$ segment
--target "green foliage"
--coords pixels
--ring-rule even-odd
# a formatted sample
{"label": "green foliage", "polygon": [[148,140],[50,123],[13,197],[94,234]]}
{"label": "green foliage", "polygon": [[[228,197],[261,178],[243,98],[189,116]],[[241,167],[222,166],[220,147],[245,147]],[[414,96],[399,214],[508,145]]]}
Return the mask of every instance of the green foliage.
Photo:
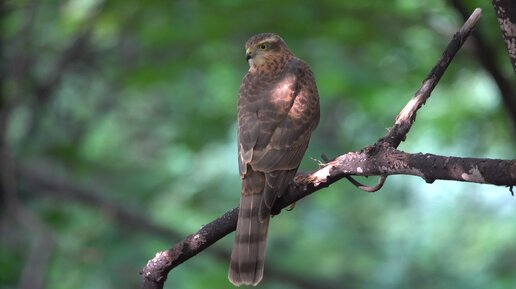
{"label": "green foliage", "polygon": [[[242,48],[247,38],[258,32],[276,32],[284,38],[294,52],[310,64],[316,76],[321,97],[321,120],[301,168],[314,171],[321,152],[333,157],[375,142],[393,123],[395,115],[413,95],[462,21],[453,8],[444,1],[149,1],[70,1],[10,1],[4,22],[5,54],[9,60],[26,58],[29,64],[21,80],[7,77],[4,92],[15,104],[9,118],[7,134],[9,148],[17,163],[43,169],[82,186],[121,207],[129,208],[184,237],[238,204],[240,186],[236,158],[236,100],[241,79],[247,69]],[[516,278],[512,271],[516,261],[516,232],[512,223],[516,210],[509,192],[504,188],[438,181],[430,185],[418,178],[401,176],[389,178],[385,187],[377,194],[364,194],[343,181],[300,202],[294,211],[282,213],[271,222],[266,265],[302,279],[321,280],[338,288],[515,288]],[[39,218],[51,232],[55,243],[45,281],[46,288],[136,288],[140,281],[138,271],[156,253],[179,241],[145,232],[127,220],[116,219],[111,207],[99,207],[49,191],[43,198],[44,188],[26,192],[23,176],[18,178],[22,203]],[[411,152],[495,158],[514,158],[514,130],[505,113],[496,84],[476,59],[470,44],[465,45],[430,98],[401,149]],[[32,241],[31,228],[15,220],[1,223],[0,288],[16,288]],[[171,272],[166,288],[230,288],[226,275],[228,261],[215,257],[209,249]],[[484,1],[473,1],[484,9],[479,27],[496,50],[501,69],[511,73],[492,8]],[[90,36],[73,59],[56,66],[66,49],[87,30]],[[295,283],[265,275],[261,288],[298,288]],[[40,85],[52,84],[49,99],[38,100]],[[215,245],[229,252],[232,235]]]}

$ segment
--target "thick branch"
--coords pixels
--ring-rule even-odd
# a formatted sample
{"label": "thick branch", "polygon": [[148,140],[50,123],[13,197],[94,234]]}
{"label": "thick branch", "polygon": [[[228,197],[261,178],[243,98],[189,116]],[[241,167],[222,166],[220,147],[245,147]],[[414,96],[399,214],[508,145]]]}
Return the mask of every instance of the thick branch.
{"label": "thick branch", "polygon": [[[282,198],[277,200],[273,208],[273,214],[278,214],[282,209],[314,192],[329,186],[347,175],[371,176],[376,175],[395,175],[399,174],[419,176],[429,182],[439,179],[444,180],[512,186],[516,185],[516,160],[502,160],[450,157],[427,154],[410,154],[390,148],[385,151],[378,145],[358,152],[353,152],[340,156],[316,172],[306,175],[298,175]],[[142,288],[161,288],[169,271],[200,252],[221,238],[235,230],[238,216],[238,208],[234,208],[166,251],[160,252],[151,260],[147,264],[142,271],[144,279]]]}
{"label": "thick branch", "polygon": [[186,261],[236,229],[238,214],[238,208],[234,208],[223,215],[214,221],[204,226],[197,232],[189,236],[185,239],[178,243],[168,250],[157,253],[155,257],[149,261],[142,271],[143,281],[142,288],[162,288],[168,273],[171,269]]}
{"label": "thick branch", "polygon": [[305,176],[297,176],[294,182],[282,198],[278,200],[273,209],[275,213],[292,203],[322,188],[326,187],[348,175],[370,176],[405,175],[419,176],[430,183],[436,180],[451,180],[465,182],[510,186],[516,186],[516,160],[507,160],[451,157],[428,154],[412,154],[396,150],[392,148],[383,149],[380,145],[357,152],[353,152],[340,156],[316,172]]}

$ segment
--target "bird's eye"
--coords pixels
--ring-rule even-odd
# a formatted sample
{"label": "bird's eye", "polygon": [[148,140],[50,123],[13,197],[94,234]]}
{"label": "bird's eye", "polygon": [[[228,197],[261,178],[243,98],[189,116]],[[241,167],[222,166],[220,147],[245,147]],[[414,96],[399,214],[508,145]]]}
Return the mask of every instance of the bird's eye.
{"label": "bird's eye", "polygon": [[268,47],[269,46],[265,43],[263,43],[259,45],[259,48],[262,50],[266,50]]}

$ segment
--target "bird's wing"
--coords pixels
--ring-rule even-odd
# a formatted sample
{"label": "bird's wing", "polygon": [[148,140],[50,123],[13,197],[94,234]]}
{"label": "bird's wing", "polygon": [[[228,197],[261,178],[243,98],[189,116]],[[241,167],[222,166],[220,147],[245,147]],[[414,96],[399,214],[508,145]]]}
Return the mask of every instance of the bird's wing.
{"label": "bird's wing", "polygon": [[312,132],[318,124],[319,118],[319,99],[314,77],[308,66],[300,61],[292,63],[283,81],[279,81],[276,87],[272,89],[272,106],[284,109],[270,109],[264,117],[260,117],[261,113],[258,113],[259,127],[260,133],[253,151],[252,159],[250,163],[255,170],[266,172],[297,169],[306,150]]}
{"label": "bird's wing", "polygon": [[255,77],[249,73],[247,73],[244,78],[241,85],[238,101],[238,160],[240,175],[243,179],[247,173],[247,165],[251,162],[254,148],[257,142],[260,132],[260,125],[257,113],[261,106],[263,106],[260,93],[257,93],[259,84],[255,82]]}
{"label": "bird's wing", "polygon": [[[307,65],[300,61],[294,64],[284,81],[280,81],[272,91],[273,102],[276,108],[285,106],[290,101],[284,113],[280,108],[274,117],[259,118],[260,128],[260,133],[252,153],[251,165],[254,170],[265,172],[265,186],[260,209],[260,218],[264,219],[268,216],[276,198],[280,197],[294,176],[307,148],[311,134],[319,122],[319,98],[314,78],[312,73]],[[273,114],[274,110],[270,110],[269,114]]]}
{"label": "bird's wing", "polygon": [[285,121],[299,91],[296,80],[297,76],[294,72],[286,72],[279,75],[273,75],[265,74],[259,75],[248,73],[244,78],[240,90],[238,105],[238,149],[240,174],[243,179],[247,172],[247,165],[251,165],[255,170],[265,172],[263,169],[255,168],[256,154],[261,158],[264,151],[268,150],[268,146],[274,134],[280,125]]}

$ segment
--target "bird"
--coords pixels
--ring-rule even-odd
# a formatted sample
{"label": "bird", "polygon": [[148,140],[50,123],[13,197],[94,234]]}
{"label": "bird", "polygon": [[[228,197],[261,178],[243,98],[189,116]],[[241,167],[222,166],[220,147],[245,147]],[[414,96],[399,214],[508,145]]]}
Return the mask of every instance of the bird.
{"label": "bird", "polygon": [[236,232],[230,260],[228,278],[234,286],[247,285],[256,286],[263,277],[266,241],[271,211],[276,200],[282,196],[289,184],[294,178],[307,147],[312,133],[319,123],[320,114],[318,90],[313,72],[307,64],[292,53],[283,39],[275,33],[261,33],[251,37],[245,44],[246,58],[249,68],[241,83],[238,99],[238,129],[237,133],[238,147],[238,165],[242,186]]}

